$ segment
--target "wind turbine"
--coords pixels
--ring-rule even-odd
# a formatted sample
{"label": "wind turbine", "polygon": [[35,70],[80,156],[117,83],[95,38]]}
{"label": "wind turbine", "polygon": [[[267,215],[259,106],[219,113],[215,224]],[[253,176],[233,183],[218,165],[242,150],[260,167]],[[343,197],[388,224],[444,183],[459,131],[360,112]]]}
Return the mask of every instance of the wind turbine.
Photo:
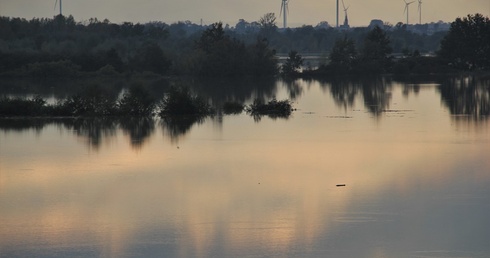
{"label": "wind turbine", "polygon": [[406,11],[407,16],[407,20],[406,25],[408,25],[409,21],[409,5],[413,3],[414,2],[416,1],[406,2],[406,0],[404,0],[405,4],[404,14]]}
{"label": "wind turbine", "polygon": [[[62,15],[62,0],[59,0],[59,3],[60,15]],[[56,9],[56,7],[58,4],[58,0],[56,0],[55,4],[54,9]]]}
{"label": "wind turbine", "polygon": [[282,12],[283,20],[283,25],[284,29],[287,28],[287,15],[289,12],[288,6],[289,0],[282,0],[280,16]]}
{"label": "wind turbine", "polygon": [[342,1],[342,5],[344,10],[345,16],[344,22],[344,26],[348,26],[348,19],[347,10],[348,10],[350,6],[349,6],[346,8],[343,0]]}
{"label": "wind turbine", "polygon": [[422,0],[418,0],[418,4],[419,18],[419,24],[423,24],[421,23],[422,17]]}

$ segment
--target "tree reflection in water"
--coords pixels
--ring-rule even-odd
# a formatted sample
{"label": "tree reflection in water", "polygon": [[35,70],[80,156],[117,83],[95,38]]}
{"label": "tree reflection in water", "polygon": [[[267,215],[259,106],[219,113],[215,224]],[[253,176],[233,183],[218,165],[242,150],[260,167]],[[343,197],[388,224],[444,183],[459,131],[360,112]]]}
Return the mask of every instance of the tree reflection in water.
{"label": "tree reflection in water", "polygon": [[74,134],[83,139],[86,139],[88,145],[96,150],[99,149],[104,139],[109,139],[116,136],[117,122],[116,120],[109,118],[95,118],[91,119],[86,119],[64,120],[63,124],[65,128],[74,132]]}
{"label": "tree reflection in water", "polygon": [[204,79],[197,81],[184,81],[180,84],[187,86],[194,91],[197,95],[210,102],[215,107],[222,107],[225,102],[234,102],[244,104],[248,101],[259,98],[265,101],[274,97],[277,91],[277,82],[273,79],[265,78],[263,79],[254,80],[220,79]]}
{"label": "tree reflection in water", "polygon": [[328,81],[322,81],[322,85],[325,87],[329,84],[332,96],[336,105],[345,109],[353,107],[357,97],[361,94],[363,99],[364,105],[367,110],[374,115],[378,116],[387,109],[390,107],[392,83],[389,79],[381,77],[370,77],[368,78],[359,78],[335,79]]}
{"label": "tree reflection in water", "polygon": [[152,135],[155,129],[155,120],[149,117],[143,118],[137,118],[132,117],[128,118],[123,118],[119,119],[121,129],[130,136],[131,146],[135,149],[141,149],[144,144],[148,138]]}
{"label": "tree reflection in water", "polygon": [[[208,117],[182,116],[180,117],[166,117],[157,121],[153,118],[30,118],[0,119],[0,131],[7,133],[33,130],[37,135],[47,126],[56,126],[64,128],[83,140],[91,149],[98,150],[104,141],[109,141],[118,134],[118,130],[122,130],[129,138],[131,146],[136,149],[141,149],[154,132],[158,123],[173,143],[188,133],[195,124],[202,124]],[[438,89],[442,101],[456,121],[468,121],[478,123],[486,122],[490,116],[490,80],[467,76],[465,77],[438,79],[432,82],[442,81]],[[383,78],[365,79],[353,78],[345,80],[325,80],[320,82],[321,87],[326,91],[330,91],[332,99],[336,105],[344,109],[351,108],[361,99],[367,111],[377,117],[388,110],[390,105],[392,88],[394,84],[391,80]],[[265,102],[274,97],[277,92],[277,85],[269,82],[265,82],[252,86],[242,89],[235,92],[233,87],[220,91],[217,83],[210,85],[201,85],[197,88],[216,107],[226,101],[233,100],[239,103],[244,103],[254,97]],[[300,80],[283,84],[291,98],[295,98],[302,94],[304,85]],[[403,89],[403,95],[408,97],[411,92],[417,94],[420,89],[420,81],[405,81],[401,82]],[[211,119],[220,125],[223,121],[223,113],[218,113]],[[253,116],[256,122],[260,122],[261,116]],[[270,119],[288,118],[271,115]],[[205,95],[207,89],[211,90]]]}
{"label": "tree reflection in water", "polygon": [[391,97],[391,90],[392,86],[391,82],[386,81],[386,79],[382,78],[375,78],[371,80],[367,80],[363,81],[362,86],[362,90],[364,101],[364,106],[368,109],[370,113],[375,114],[373,115],[378,116],[387,109],[389,108]]}
{"label": "tree reflection in water", "polygon": [[111,139],[117,136],[117,130],[121,129],[125,134],[129,135],[130,143],[133,148],[140,149],[146,141],[153,133],[155,129],[155,121],[151,118],[53,118],[51,119],[29,118],[21,119],[0,119],[0,130],[6,132],[20,132],[28,130],[35,130],[36,133],[40,133],[46,126],[54,125],[65,129],[72,132],[75,136],[80,137],[92,150],[99,150],[103,142]]}
{"label": "tree reflection in water", "polygon": [[293,101],[301,97],[302,93],[303,95],[304,88],[300,85],[299,80],[283,79],[283,82],[288,92],[289,98],[292,102]]}
{"label": "tree reflection in water", "polygon": [[454,119],[461,120],[484,121],[488,119],[490,114],[490,84],[488,80],[483,80],[472,77],[463,77],[448,79],[437,89],[440,91],[442,101],[448,108]]}
{"label": "tree reflection in water", "polygon": [[160,119],[160,123],[165,133],[166,131],[170,138],[172,143],[178,142],[178,139],[188,133],[194,124],[201,124],[205,121],[206,117],[196,116],[168,116]]}

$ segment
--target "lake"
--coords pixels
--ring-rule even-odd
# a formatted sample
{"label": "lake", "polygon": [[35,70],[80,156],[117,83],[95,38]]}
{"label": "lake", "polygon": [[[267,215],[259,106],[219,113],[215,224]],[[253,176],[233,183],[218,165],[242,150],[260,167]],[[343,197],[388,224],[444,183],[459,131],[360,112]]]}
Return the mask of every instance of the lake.
{"label": "lake", "polygon": [[[290,118],[252,117],[245,113],[237,115],[219,115],[199,121],[176,122],[157,119],[0,119],[0,257],[368,257],[490,257],[490,81],[464,77],[398,80],[388,78],[339,81],[292,81],[216,83],[213,89],[197,82],[192,89],[216,105],[230,99],[249,104],[256,98],[292,99],[295,110]],[[41,95],[54,99],[65,95],[48,88]],[[25,92],[9,91],[11,95],[29,94]]]}

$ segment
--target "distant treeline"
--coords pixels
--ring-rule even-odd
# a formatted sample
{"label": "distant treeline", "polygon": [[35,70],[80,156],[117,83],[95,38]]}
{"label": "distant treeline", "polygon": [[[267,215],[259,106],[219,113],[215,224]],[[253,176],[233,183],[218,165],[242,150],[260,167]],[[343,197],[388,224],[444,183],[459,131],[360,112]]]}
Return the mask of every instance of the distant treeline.
{"label": "distant treeline", "polygon": [[[76,22],[72,16],[67,17],[59,15],[51,19],[28,19],[0,17],[0,77],[30,77],[41,78],[64,77],[77,77],[86,75],[115,76],[136,74],[183,75],[206,77],[236,77],[245,76],[274,77],[279,71],[275,52],[288,53],[297,60],[282,69],[288,74],[295,73],[297,68],[302,62],[298,53],[325,53],[325,63],[315,72],[309,72],[309,76],[343,73],[435,73],[447,71],[447,65],[453,69],[474,70],[484,70],[489,68],[490,21],[479,14],[457,19],[452,23],[450,31],[428,35],[411,33],[401,25],[389,30],[382,28],[358,28],[344,31],[331,28],[315,28],[311,26],[282,30],[277,28],[275,15],[269,12],[258,20],[258,29],[241,31],[229,28],[221,23],[204,26],[183,22],[168,25],[160,22],[137,24],[127,22],[119,24],[91,19],[85,22]],[[395,61],[391,53],[403,53],[402,59]],[[438,59],[426,57],[427,53],[437,54]]]}
{"label": "distant treeline", "polygon": [[274,76],[277,72],[277,63],[275,53],[264,38],[256,38],[254,42],[247,44],[227,34],[220,22],[205,27],[183,23],[168,25],[160,23],[135,24],[131,23],[113,24],[106,20],[91,19],[86,23],[76,23],[72,16],[67,17],[59,15],[51,19],[36,19],[28,20],[17,18],[0,17],[0,74],[5,77],[77,77],[88,73],[106,76],[112,76],[120,74],[147,73],[162,75],[186,75],[212,77],[217,76],[240,76],[244,75],[261,76]]}

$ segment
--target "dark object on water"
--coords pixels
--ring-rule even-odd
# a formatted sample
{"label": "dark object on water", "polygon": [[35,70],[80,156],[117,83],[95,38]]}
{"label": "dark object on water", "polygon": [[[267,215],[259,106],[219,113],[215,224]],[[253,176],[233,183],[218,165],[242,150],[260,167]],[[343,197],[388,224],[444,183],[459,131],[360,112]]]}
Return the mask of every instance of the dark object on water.
{"label": "dark object on water", "polygon": [[347,185],[345,184],[338,184],[335,186],[339,187],[343,187]]}

